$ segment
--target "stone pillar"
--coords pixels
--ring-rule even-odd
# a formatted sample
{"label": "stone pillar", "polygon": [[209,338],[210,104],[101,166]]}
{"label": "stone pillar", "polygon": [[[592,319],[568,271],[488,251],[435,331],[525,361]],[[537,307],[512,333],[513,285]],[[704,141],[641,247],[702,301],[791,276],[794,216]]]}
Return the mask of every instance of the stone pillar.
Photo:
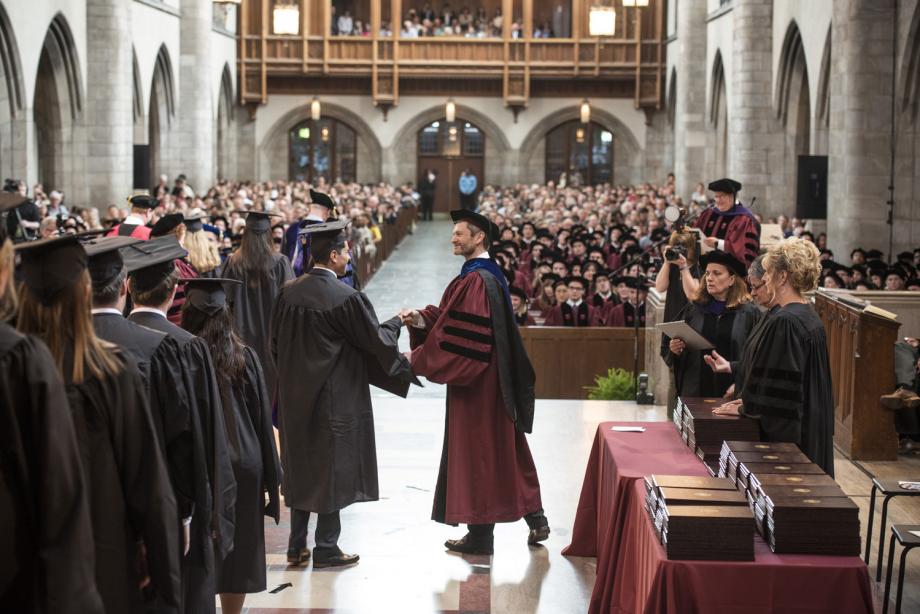
{"label": "stone pillar", "polygon": [[[645,158],[643,175],[638,179],[662,185],[665,181],[667,176],[674,168],[674,143],[675,133],[674,126],[669,122],[667,110],[646,114],[650,120],[646,128]],[[689,198],[690,191],[685,196]],[[683,195],[683,191],[678,193]]]}
{"label": "stone pillar", "polygon": [[756,196],[755,212],[766,216],[775,216],[781,213],[791,214],[787,203],[778,202],[780,191],[774,187],[783,185],[783,134],[775,118],[772,99],[772,23],[773,19],[772,0],[735,0],[732,16],[733,23],[732,70],[728,109],[729,135],[728,167],[730,176],[744,185],[740,197],[746,205]]}
{"label": "stone pillar", "polygon": [[[87,80],[85,86],[85,120],[87,149],[85,163],[85,183],[89,203],[100,208],[113,204],[122,204],[130,192],[133,181],[133,112],[132,108],[133,78],[130,20],[130,0],[87,0]],[[87,204],[74,199],[73,193],[68,201],[72,205]],[[75,185],[82,183],[79,177],[74,177]]]}
{"label": "stone pillar", "polygon": [[[892,18],[895,0],[835,0],[833,7],[831,45],[828,222],[829,243],[838,260],[845,262],[851,249],[858,245],[888,251],[889,228],[886,222],[889,178],[890,123],[893,31]],[[903,224],[903,229],[908,232],[911,224]]]}
{"label": "stone pillar", "polygon": [[706,53],[707,49],[706,0],[680,0],[677,4],[677,20],[676,89],[674,123],[674,169],[677,193],[687,201],[699,181],[707,182],[716,178],[703,177],[706,137],[706,94],[707,72]]}
{"label": "stone pillar", "polygon": [[212,3],[204,0],[181,0],[179,116],[179,155],[181,163],[181,171],[198,194],[203,193],[215,182],[214,148],[215,126],[211,76],[212,72],[211,53]]}

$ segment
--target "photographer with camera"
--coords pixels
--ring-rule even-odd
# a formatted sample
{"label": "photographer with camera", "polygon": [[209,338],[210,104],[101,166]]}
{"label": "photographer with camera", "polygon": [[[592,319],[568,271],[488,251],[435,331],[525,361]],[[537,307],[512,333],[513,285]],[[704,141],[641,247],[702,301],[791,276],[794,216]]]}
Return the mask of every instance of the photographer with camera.
{"label": "photographer with camera", "polygon": [[[32,200],[27,198],[23,203],[8,212],[6,217],[7,231],[14,243],[34,240],[39,230],[42,217],[40,209]],[[25,182],[17,179],[6,179],[3,188],[3,192],[14,194],[18,194],[23,197],[27,197],[27,191]]]}
{"label": "photographer with camera", "polygon": [[664,321],[668,322],[673,321],[688,302],[688,296],[695,296],[699,288],[699,270],[697,262],[697,248],[695,235],[685,228],[680,230],[675,230],[662,250],[663,258],[663,264],[656,277],[655,284],[656,291],[660,293],[667,292],[665,303]]}

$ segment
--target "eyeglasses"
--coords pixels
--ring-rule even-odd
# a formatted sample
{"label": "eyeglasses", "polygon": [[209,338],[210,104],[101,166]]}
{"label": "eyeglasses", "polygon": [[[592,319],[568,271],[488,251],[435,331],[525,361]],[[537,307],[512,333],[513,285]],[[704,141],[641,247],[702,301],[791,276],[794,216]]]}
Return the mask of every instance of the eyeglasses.
{"label": "eyeglasses", "polygon": [[759,284],[755,284],[752,282],[751,286],[753,291],[758,291],[766,285],[766,282],[762,282]]}

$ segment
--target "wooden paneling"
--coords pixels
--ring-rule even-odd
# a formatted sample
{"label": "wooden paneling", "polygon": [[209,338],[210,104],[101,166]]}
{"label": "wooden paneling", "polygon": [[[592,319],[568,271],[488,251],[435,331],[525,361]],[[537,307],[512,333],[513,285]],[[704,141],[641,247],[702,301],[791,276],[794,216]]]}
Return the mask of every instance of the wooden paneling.
{"label": "wooden paneling", "polygon": [[897,441],[893,413],[880,405],[879,397],[894,390],[895,385],[894,362],[894,344],[897,339],[900,324],[895,321],[864,313],[823,292],[818,292],[815,297],[815,307],[825,326],[834,395],[835,443],[851,460],[897,460]]}
{"label": "wooden paneling", "polygon": [[[587,399],[587,386],[592,386],[596,376],[604,374],[611,368],[621,368],[633,372],[635,335],[633,328],[522,327],[521,333],[525,348],[536,372],[536,397],[546,399]],[[639,364],[641,369],[644,364],[645,342],[645,329],[639,329]]]}

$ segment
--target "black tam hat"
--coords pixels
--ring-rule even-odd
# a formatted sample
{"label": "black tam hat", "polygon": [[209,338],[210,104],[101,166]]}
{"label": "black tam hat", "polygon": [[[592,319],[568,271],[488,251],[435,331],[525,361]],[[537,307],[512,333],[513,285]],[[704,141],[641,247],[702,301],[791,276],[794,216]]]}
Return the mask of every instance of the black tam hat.
{"label": "black tam hat", "polygon": [[484,216],[473,211],[462,209],[460,210],[454,210],[450,212],[451,219],[455,223],[463,221],[469,222],[485,232],[487,240],[486,244],[498,239],[500,235],[500,231],[498,227]]}
{"label": "black tam hat", "polygon": [[186,301],[194,308],[210,316],[214,315],[227,305],[225,289],[227,285],[242,285],[239,280],[224,278],[195,278],[184,281]]}
{"label": "black tam hat", "polygon": [[87,267],[87,254],[83,247],[75,236],[70,235],[17,244],[14,249],[20,256],[20,261],[22,280],[26,287],[45,305],[50,305],[60,293],[76,283]]}
{"label": "black tam hat", "polygon": [[714,192],[718,192],[736,194],[742,190],[742,184],[732,179],[724,178],[712,182],[708,185],[708,189]]}
{"label": "black tam hat", "polygon": [[511,285],[509,288],[510,294],[514,296],[518,296],[522,301],[526,301],[528,297],[524,290],[516,286]]}
{"label": "black tam hat", "polygon": [[121,254],[136,289],[142,292],[153,288],[175,271],[174,259],[183,258],[189,253],[179,243],[177,237],[169,235],[130,245],[124,248]]}
{"label": "black tam hat", "polygon": [[142,242],[141,240],[128,236],[112,236],[90,239],[83,242],[83,246],[88,256],[88,267],[94,289],[99,290],[106,287],[115,280],[124,268],[125,264],[120,249]]}
{"label": "black tam hat", "polygon": [[180,225],[184,223],[184,215],[181,213],[176,213],[172,214],[166,214],[157,221],[152,228],[151,233],[151,237],[159,237],[167,235]]}
{"label": "black tam hat", "polygon": [[723,265],[733,273],[743,278],[747,276],[747,270],[744,264],[732,255],[726,252],[718,250],[714,250],[700,257],[700,264],[703,270],[711,263],[715,263]]}
{"label": "black tam hat", "polygon": [[330,195],[311,189],[310,190],[310,197],[312,204],[322,206],[332,211],[336,206]]}
{"label": "black tam hat", "polygon": [[127,200],[133,208],[150,209],[156,208],[159,204],[156,198],[148,194],[136,194],[129,197]]}
{"label": "black tam hat", "polygon": [[239,213],[246,216],[246,223],[245,228],[247,232],[260,233],[265,233],[270,231],[273,223],[271,217],[279,218],[284,216],[278,213],[261,211],[240,210]]}

